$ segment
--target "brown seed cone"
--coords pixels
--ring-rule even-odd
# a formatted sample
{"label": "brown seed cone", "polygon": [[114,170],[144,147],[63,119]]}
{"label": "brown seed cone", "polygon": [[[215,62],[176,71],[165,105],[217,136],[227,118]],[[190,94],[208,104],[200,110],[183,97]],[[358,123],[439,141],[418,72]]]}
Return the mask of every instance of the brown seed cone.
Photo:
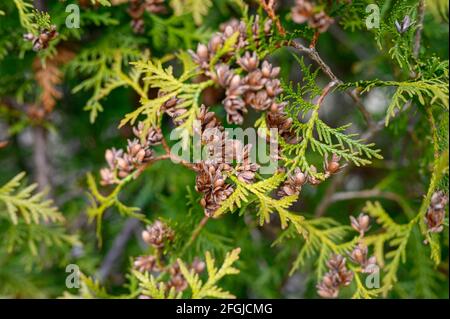
{"label": "brown seed cone", "polygon": [[104,186],[114,184],[116,180],[114,173],[108,168],[102,168],[100,171],[101,181],[100,179],[100,184]]}
{"label": "brown seed cone", "polygon": [[325,274],[321,282],[317,286],[317,291],[319,295],[325,298],[336,298],[339,293],[339,288],[342,286],[346,286],[350,285],[354,275],[352,271],[348,270],[346,267],[346,260],[343,256],[339,255],[334,255],[328,260],[327,265],[330,271]]}
{"label": "brown seed cone", "polygon": [[145,0],[144,3],[145,10],[150,13],[157,13],[155,14],[162,13],[166,13],[165,0]]}
{"label": "brown seed cone", "polygon": [[260,166],[259,165],[255,163],[251,163],[250,154],[251,148],[251,144],[248,144],[244,146],[243,150],[243,154],[242,158],[239,158],[240,161],[236,167],[236,175],[240,181],[241,181],[248,184],[253,183],[255,178],[256,173]]}
{"label": "brown seed cone", "polygon": [[159,269],[157,265],[156,258],[155,256],[151,255],[147,256],[141,256],[137,257],[133,263],[134,268],[138,270],[140,272],[151,272],[158,271]]}
{"label": "brown seed cone", "polygon": [[335,154],[332,154],[332,157],[329,161],[328,159],[328,155],[325,156],[324,164],[325,176],[327,178],[333,174],[335,174],[339,172],[345,165],[343,166],[341,166],[339,162],[341,159],[341,157]]}
{"label": "brown seed cone", "polygon": [[444,228],[444,222],[446,213],[445,208],[448,202],[448,198],[443,191],[436,191],[432,196],[427,212],[425,216],[425,222],[429,230],[427,231],[437,233],[442,232]]}
{"label": "brown seed cone", "polygon": [[346,264],[345,266],[346,260],[342,255],[334,254],[336,255],[332,255],[330,259],[327,262],[327,266],[330,270],[334,271],[339,272],[346,269]]}
{"label": "brown seed cone", "polygon": [[[269,128],[278,128],[278,134],[289,144],[295,144],[299,142],[300,138],[297,137],[295,133],[292,129],[292,124],[293,120],[285,115],[285,113],[278,110],[283,108],[285,104],[277,104],[275,103],[271,105],[271,111],[266,113],[266,123]],[[273,111],[273,109],[277,110],[278,111]]]}
{"label": "brown seed cone", "polygon": [[195,271],[194,272],[198,274],[202,273],[205,269],[206,264],[205,263],[205,262],[201,260],[197,257],[195,257],[191,265],[191,269]]}
{"label": "brown seed cone", "polygon": [[151,225],[146,228],[142,233],[142,237],[144,241],[148,244],[153,246],[157,248],[161,248],[164,247],[165,243],[174,239],[174,231],[169,227],[161,221],[157,220]]}
{"label": "brown seed cone", "polygon": [[227,122],[231,124],[233,124],[242,125],[244,121],[244,116],[248,111],[243,100],[239,97],[240,98],[226,98],[223,102],[225,110],[227,114]]}
{"label": "brown seed cone", "polygon": [[212,217],[222,201],[228,198],[234,190],[231,185],[225,183],[225,176],[222,174],[223,164],[207,164],[203,162],[196,164],[195,168],[197,172],[196,183],[196,190],[204,195],[201,201],[201,205],[204,207],[206,215]]}
{"label": "brown seed cone", "polygon": [[330,17],[323,11],[316,11],[312,2],[307,0],[296,0],[295,6],[291,10],[292,14],[292,18],[294,22],[300,24],[308,22],[310,27],[316,29],[320,32],[325,32],[332,23],[334,23],[334,19]]}
{"label": "brown seed cone", "polygon": [[296,0],[295,5],[291,10],[292,14],[292,18],[295,23],[301,24],[307,22],[311,17],[313,13],[314,8],[311,2],[307,0]]}
{"label": "brown seed cone", "polygon": [[364,273],[370,273],[375,271],[377,266],[376,257],[374,256],[368,257],[368,250],[367,246],[363,243],[361,242],[356,245],[356,246],[351,253],[350,256],[351,261],[361,266],[363,274]]}
{"label": "brown seed cone", "polygon": [[[203,137],[203,134],[208,135],[208,133],[218,133],[223,130],[223,128],[220,122],[217,118],[214,112],[209,112],[207,107],[203,104],[200,108],[200,111],[197,117],[197,119],[200,123],[200,127],[194,130],[196,134],[201,134]],[[199,129],[200,131],[195,131],[198,130]]]}
{"label": "brown seed cone", "polygon": [[239,58],[237,62],[245,71],[250,72],[256,70],[259,64],[259,60],[257,55],[256,52],[251,53],[247,51],[244,55],[243,57]]}
{"label": "brown seed cone", "polygon": [[292,174],[289,175],[287,179],[281,187],[281,188],[278,192],[278,196],[282,197],[294,195],[298,195],[300,192],[302,187],[307,181],[307,175],[300,170],[301,169],[297,167]]}
{"label": "brown seed cone", "polygon": [[365,232],[367,232],[370,227],[370,218],[368,215],[364,214],[361,213],[357,218],[350,216],[351,225],[356,231],[360,233],[361,236],[364,236]]}
{"label": "brown seed cone", "polygon": [[[161,110],[171,117],[173,122],[176,126],[178,126],[184,123],[186,119],[185,118],[181,118],[179,117],[187,112],[188,111],[184,108],[178,108],[177,105],[182,102],[182,100],[177,98],[178,97],[173,97],[168,100],[161,106]],[[162,97],[163,93],[158,93],[158,97]]]}
{"label": "brown seed cone", "polygon": [[167,284],[167,289],[169,290],[173,288],[178,292],[181,292],[185,290],[188,286],[188,284],[181,272],[178,262],[176,262],[169,268],[170,279]]}
{"label": "brown seed cone", "polygon": [[324,298],[337,298],[339,293],[339,288],[327,283],[328,281],[329,283],[329,277],[324,277],[328,279],[325,279],[316,286],[318,295]]}
{"label": "brown seed cone", "polygon": [[321,11],[321,12],[315,14],[310,18],[308,22],[311,27],[318,30],[320,33],[326,32],[330,25],[334,23],[334,19],[328,16],[325,12]]}

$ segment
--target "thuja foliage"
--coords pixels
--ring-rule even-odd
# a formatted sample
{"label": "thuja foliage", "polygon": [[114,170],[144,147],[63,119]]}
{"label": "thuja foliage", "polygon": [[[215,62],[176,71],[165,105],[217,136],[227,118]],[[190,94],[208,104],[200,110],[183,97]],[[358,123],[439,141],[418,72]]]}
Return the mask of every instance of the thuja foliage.
{"label": "thuja foliage", "polygon": [[[425,298],[448,298],[448,1],[422,0],[371,1],[361,0],[278,0],[89,0],[69,1],[9,0],[0,4],[0,186],[0,297],[131,298]],[[254,132],[255,140],[249,137],[239,140],[227,128]],[[271,153],[260,152],[263,144]]]}

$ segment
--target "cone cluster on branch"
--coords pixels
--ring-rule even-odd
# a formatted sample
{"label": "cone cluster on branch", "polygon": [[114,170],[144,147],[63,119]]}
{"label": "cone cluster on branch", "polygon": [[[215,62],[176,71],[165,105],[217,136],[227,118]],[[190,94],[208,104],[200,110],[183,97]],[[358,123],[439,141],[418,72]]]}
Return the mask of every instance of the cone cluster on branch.
{"label": "cone cluster on branch", "polygon": [[144,273],[147,272],[151,273],[152,272],[159,272],[160,270],[157,264],[157,260],[155,256],[151,255],[143,255],[145,256],[140,256],[135,259],[133,263],[133,267],[140,272]]}
{"label": "cone cluster on branch", "polygon": [[[175,234],[171,228],[161,221],[157,220],[151,225],[146,228],[142,233],[142,239],[148,244],[155,248],[155,254],[139,256],[133,261],[133,267],[138,271],[144,273],[149,273],[164,274],[168,276],[168,279],[165,283],[166,293],[173,289],[177,292],[182,292],[189,286],[181,271],[178,261],[168,265],[165,263],[164,248],[174,240]],[[197,257],[195,257],[192,263],[188,266],[188,270],[193,271],[198,274],[202,273],[206,267],[205,263]],[[139,297],[145,299],[149,296],[142,295]]]}
{"label": "cone cluster on branch", "polygon": [[425,216],[425,222],[428,228],[428,231],[434,233],[438,233],[443,231],[444,225],[445,216],[446,212],[445,211],[445,207],[448,202],[448,198],[443,191],[437,191],[432,195],[429,207]]}
{"label": "cone cluster on branch", "polygon": [[145,128],[144,123],[140,122],[137,127],[133,127],[133,132],[136,138],[127,140],[128,145],[125,151],[121,149],[117,151],[115,148],[109,149],[105,152],[105,156],[108,166],[108,167],[100,170],[101,180],[101,184],[104,185],[116,184],[122,179],[127,177],[133,172],[144,164],[149,162],[154,157],[154,153],[151,147],[161,143],[163,136],[160,128],[149,128],[145,134]]}
{"label": "cone cluster on branch", "polygon": [[[248,27],[244,21],[240,21],[236,19],[233,19],[228,22],[221,25],[220,28],[220,32],[215,34],[211,39],[207,45],[203,44],[198,44],[196,52],[190,52],[194,60],[209,78],[214,78],[214,74],[211,71],[215,65],[211,65],[211,63],[225,43],[229,38],[237,33],[237,40],[232,51],[220,57],[220,58],[216,63],[221,63],[226,62],[233,56],[235,52],[245,47],[249,43],[248,34]],[[271,33],[272,20],[268,20],[264,23],[263,30],[261,30],[260,22],[260,17],[256,15],[251,27],[254,42],[257,43],[260,39],[261,31],[264,36],[269,36]]]}
{"label": "cone cluster on branch", "polygon": [[351,281],[352,281],[354,276],[353,272],[347,269],[346,264],[346,258],[340,255],[334,255],[327,261],[327,266],[329,270],[324,276],[321,282],[317,286],[317,291],[320,296],[324,298],[337,298],[339,293],[340,288],[350,285]]}
{"label": "cone cluster on branch", "polygon": [[266,117],[266,123],[269,128],[275,128],[278,130],[278,134],[289,144],[297,144],[300,140],[292,129],[292,122],[293,122],[292,118],[288,117],[284,110],[285,103],[280,103],[275,106],[277,107],[272,108],[267,112]]}
{"label": "cone cluster on branch", "polygon": [[135,33],[142,34],[145,30],[145,28],[143,16],[145,11],[151,13],[158,14],[166,12],[165,0],[129,0],[129,4],[128,13],[132,19],[131,24],[132,28]]}
{"label": "cone cluster on branch", "polygon": [[328,16],[323,10],[318,10],[313,1],[305,0],[296,0],[295,5],[292,9],[292,17],[293,21],[299,24],[307,23],[312,28],[317,30],[322,33],[328,29],[330,25],[334,23],[334,19]]}
{"label": "cone cluster on branch", "polygon": [[204,195],[200,202],[203,207],[204,207],[206,216],[212,217],[215,211],[219,208],[221,203],[231,195],[234,191],[233,187],[225,182],[226,178],[225,170],[229,169],[229,166],[222,164],[207,164],[203,162],[194,165],[197,173],[196,180],[196,190]]}
{"label": "cone cluster on branch", "polygon": [[360,238],[357,244],[353,250],[350,254],[350,260],[354,263],[358,264],[361,268],[361,272],[366,273],[371,273],[377,271],[377,261],[375,256],[368,257],[368,249],[367,245],[362,241],[366,233],[370,228],[370,217],[367,215],[362,213],[356,218],[350,215],[350,223],[353,229],[357,231],[360,235]]}
{"label": "cone cluster on branch", "polygon": [[24,34],[24,40],[29,41],[31,42],[33,46],[33,50],[37,52],[38,51],[48,48],[50,42],[55,39],[58,35],[58,33],[55,25],[51,25],[50,28],[42,29],[40,30],[38,35],[36,35],[32,33],[28,33]]}
{"label": "cone cluster on branch", "polygon": [[[281,197],[294,195],[298,195],[302,188],[302,186],[308,183],[311,185],[317,185],[324,181],[316,177],[317,170],[315,166],[311,165],[309,172],[302,172],[300,168],[296,167],[292,173],[288,175],[287,179],[283,184],[277,194]],[[326,155],[324,162],[324,179],[328,178],[332,175],[338,172],[342,167],[339,162],[341,158],[334,153],[330,161]]]}
{"label": "cone cluster on branch", "polygon": [[376,271],[377,263],[376,257],[374,256],[369,257],[368,254],[368,247],[363,243],[361,242],[360,241],[351,253],[350,256],[351,261],[357,264],[361,267],[363,273],[371,273],[375,271]]}
{"label": "cone cluster on branch", "polygon": [[[222,202],[228,198],[234,191],[233,187],[225,182],[226,178],[229,173],[234,173],[241,182],[248,183],[252,183],[255,178],[256,172],[259,168],[258,164],[252,163],[250,157],[251,145],[245,145],[244,147],[240,141],[230,139],[219,121],[213,112],[209,112],[203,104],[197,117],[199,124],[195,133],[201,134],[201,140],[208,152],[209,157],[201,162],[194,165],[194,169],[197,173],[196,180],[196,190],[204,195],[200,202],[204,208],[206,216],[212,217]],[[235,160],[237,163],[234,170],[231,165]]]}
{"label": "cone cluster on branch", "polygon": [[361,213],[356,219],[354,216],[350,216],[350,220],[352,228],[359,232],[361,237],[363,237],[370,227],[370,219],[368,215]]}
{"label": "cone cluster on branch", "polygon": [[157,219],[152,225],[148,226],[142,233],[142,237],[145,242],[150,245],[158,249],[163,248],[167,241],[173,241],[175,235],[173,230],[168,226],[164,223]]}
{"label": "cone cluster on branch", "polygon": [[226,89],[226,97],[223,102],[227,115],[227,122],[241,125],[244,119],[243,116],[247,111],[248,106],[258,111],[273,110],[277,110],[284,107],[275,101],[282,91],[280,80],[278,79],[280,68],[272,66],[269,62],[264,61],[261,65],[256,53],[245,52],[244,56],[238,59],[237,63],[247,75],[242,77],[238,74],[226,64],[220,64],[215,67],[215,79],[219,85]]}
{"label": "cone cluster on branch", "polygon": [[[327,263],[329,270],[323,277],[321,282],[316,286],[318,294],[322,297],[327,298],[337,298],[341,287],[349,286],[354,276],[354,273],[346,268],[346,258],[340,255],[333,255]],[[360,239],[349,255],[351,262],[360,266],[360,273],[373,273],[379,271],[376,258],[374,255],[369,257],[367,245],[363,242],[364,233],[370,228],[369,221],[370,223],[369,215],[361,214],[356,218],[350,215],[351,226],[360,233]]]}
{"label": "cone cluster on branch", "polygon": [[[169,290],[173,287],[178,293],[183,291],[189,286],[185,278],[181,272],[178,262],[175,262],[169,269],[168,274],[169,272],[170,278],[167,284],[167,289]],[[189,269],[194,271],[195,273],[199,274],[203,272],[205,268],[205,263],[196,257],[190,266]]]}

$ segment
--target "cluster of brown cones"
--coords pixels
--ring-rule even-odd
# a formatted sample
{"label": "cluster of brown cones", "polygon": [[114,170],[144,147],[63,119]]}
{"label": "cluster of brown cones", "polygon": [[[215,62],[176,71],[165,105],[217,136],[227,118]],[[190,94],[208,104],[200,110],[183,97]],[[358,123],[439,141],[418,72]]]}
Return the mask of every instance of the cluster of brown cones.
{"label": "cluster of brown cones", "polygon": [[425,216],[425,222],[428,228],[428,231],[434,233],[438,233],[443,231],[444,226],[445,214],[446,216],[445,207],[448,202],[448,198],[443,191],[437,191],[432,195],[429,207]]}
{"label": "cluster of brown cones", "polygon": [[32,43],[34,52],[35,51],[39,51],[48,48],[50,42],[55,39],[58,35],[58,33],[55,25],[51,25],[50,28],[40,30],[38,35],[32,34],[33,33],[28,33],[24,35],[24,40],[29,41]]}
{"label": "cluster of brown cones", "polygon": [[148,163],[153,158],[154,153],[151,147],[160,144],[163,137],[160,128],[154,128],[146,129],[144,123],[140,122],[137,127],[133,127],[133,132],[136,138],[127,140],[128,145],[125,151],[121,149],[117,151],[115,148],[109,149],[105,152],[105,156],[108,166],[108,167],[100,170],[101,180],[102,185],[118,184],[121,179],[125,178],[144,164]]}
{"label": "cluster of brown cones", "polygon": [[244,118],[244,114],[247,113],[247,105],[258,111],[275,110],[285,107],[276,102],[276,99],[282,91],[281,84],[278,76],[280,71],[280,67],[273,67],[269,62],[265,61],[260,64],[259,58],[256,53],[245,52],[244,56],[238,59],[237,63],[246,74],[243,78],[235,71],[225,64],[220,64],[215,67],[215,71],[214,80],[221,86],[226,89],[226,97],[223,102],[227,115],[227,122],[242,125]]}
{"label": "cluster of brown cones", "polygon": [[330,17],[322,10],[317,10],[314,3],[308,0],[296,0],[295,5],[291,10],[292,14],[292,18],[294,22],[301,24],[306,23],[312,28],[317,30],[322,33],[328,29],[330,25],[334,23],[334,19]]}
{"label": "cluster of brown cones", "polygon": [[327,266],[329,270],[324,276],[321,282],[317,286],[317,291],[320,296],[326,298],[337,298],[339,294],[340,287],[344,287],[350,285],[354,275],[352,271],[348,270],[346,266],[346,258],[340,255],[334,255],[327,261]]}
{"label": "cluster of brown cones", "polygon": [[[316,185],[320,184],[323,180],[319,179],[313,174],[309,174],[306,172],[302,172],[297,166],[291,174],[289,174],[286,180],[283,184],[277,194],[281,197],[294,195],[298,195],[302,188],[302,186],[308,183],[312,185]],[[324,173],[323,175],[325,179],[338,172],[343,166],[338,162],[342,159],[334,153],[329,161],[326,156],[324,162]],[[310,171],[314,173],[317,172],[316,166],[311,165]]]}
{"label": "cluster of brown cones", "polygon": [[[247,145],[243,146],[239,141],[229,139],[223,128],[213,112],[209,112],[203,105],[197,118],[200,124],[201,136],[202,143],[205,144],[210,155],[208,159],[194,165],[194,169],[197,173],[196,180],[196,190],[204,195],[200,202],[205,210],[205,215],[209,217],[213,217],[215,211],[219,208],[221,203],[229,197],[234,191],[233,187],[225,182],[226,178],[229,173],[234,173],[240,181],[247,183],[253,183],[259,165],[251,162],[250,157],[251,145]],[[234,169],[230,164],[236,161],[237,163]]]}
{"label": "cluster of brown cones", "polygon": [[143,16],[145,11],[157,14],[166,12],[165,0],[129,0],[129,4],[128,13],[132,19],[131,24],[133,31],[138,34],[142,34],[145,30],[145,26]]}
{"label": "cluster of brown cones", "polygon": [[[173,241],[175,234],[171,228],[161,221],[157,220],[151,225],[146,228],[142,233],[142,239],[148,244],[156,249],[156,253],[152,255],[144,255],[136,258],[133,263],[133,267],[140,272],[155,273],[159,274],[163,273],[168,275],[168,279],[165,283],[166,290],[169,291],[173,289],[177,292],[183,292],[188,286],[188,284],[181,272],[178,262],[169,265],[165,265],[164,260],[164,248]],[[202,273],[205,268],[205,263],[196,257],[188,268],[198,274]],[[148,298],[147,296],[143,295],[139,298]]]}
{"label": "cluster of brown cones", "polygon": [[[237,35],[237,39],[231,52],[220,57],[219,61],[215,61],[215,64],[226,63],[238,50],[243,48],[249,43],[248,34],[248,27],[245,22],[233,19],[228,22],[220,26],[220,32],[213,36],[207,45],[203,44],[199,44],[197,47],[196,52],[191,51],[191,54],[194,60],[205,73],[209,77],[213,79],[215,75],[211,72],[215,65],[211,65],[212,60],[215,58],[218,52],[224,45],[230,37]],[[253,37],[253,41],[257,43],[260,39],[260,19],[257,14],[251,26]],[[263,27],[263,36],[270,36],[272,22],[271,20],[267,20]]]}
{"label": "cluster of brown cones", "polygon": [[[321,281],[316,287],[319,295],[324,298],[337,298],[339,294],[340,288],[348,286],[352,282],[354,275],[352,271],[347,269],[346,262],[346,258],[341,255],[333,255],[327,263],[329,270],[324,276]],[[358,265],[360,268],[362,273],[370,273],[377,272],[378,270],[377,262],[375,256],[368,256],[368,247],[364,244],[362,240],[366,231],[369,229],[369,224],[370,220],[368,215],[360,214],[357,218],[350,216],[351,226],[360,233],[360,240],[349,255],[351,262]]]}

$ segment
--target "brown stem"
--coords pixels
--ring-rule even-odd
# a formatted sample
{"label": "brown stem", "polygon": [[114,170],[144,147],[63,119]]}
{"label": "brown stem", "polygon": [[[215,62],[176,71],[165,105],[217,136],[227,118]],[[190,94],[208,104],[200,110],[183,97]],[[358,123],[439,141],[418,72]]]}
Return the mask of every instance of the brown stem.
{"label": "brown stem", "polygon": [[118,264],[119,259],[121,258],[128,242],[134,232],[139,226],[140,220],[133,218],[129,218],[126,222],[119,234],[115,238],[111,247],[102,262],[100,269],[97,274],[97,276],[100,282],[104,282],[105,280],[110,274]]}
{"label": "brown stem", "polygon": [[419,1],[418,10],[418,23],[417,28],[415,33],[415,37],[413,51],[413,57],[418,58],[419,53],[420,49],[422,33],[423,28],[423,24],[425,13],[425,0],[421,0]]}
{"label": "brown stem", "polygon": [[[313,61],[317,63],[319,67],[332,81],[336,81],[338,85],[344,82],[338,78],[333,72],[329,66],[325,63],[317,51],[315,47],[310,47],[308,48],[296,41],[291,41],[286,43],[287,46],[293,47],[301,52],[306,53]],[[346,91],[346,94],[352,98],[356,105],[358,109],[361,113],[368,127],[370,127],[374,125],[373,121],[370,115],[365,108],[360,99],[358,95],[354,92],[350,91]]]}
{"label": "brown stem", "polygon": [[272,21],[274,21],[278,31],[279,32],[281,36],[285,36],[286,32],[274,10],[275,2],[275,0],[259,0],[260,3],[264,10]]}
{"label": "brown stem", "polygon": [[48,154],[47,155],[48,148],[48,144],[47,133],[46,129],[42,126],[34,126],[33,129],[33,160],[35,172],[35,178],[38,185],[38,190],[42,191],[50,186],[50,168]]}
{"label": "brown stem", "polygon": [[186,244],[183,248],[182,251],[180,255],[183,255],[186,250],[196,239],[200,233],[201,231],[205,226],[209,219],[209,217],[208,216],[204,216],[192,233],[190,238]]}
{"label": "brown stem", "polygon": [[169,147],[167,142],[165,138],[163,136],[162,141],[162,145],[164,149],[167,154],[170,154],[170,147]]}
{"label": "brown stem", "polygon": [[315,48],[320,34],[319,31],[316,30],[314,33],[313,37],[310,44],[309,48]]}
{"label": "brown stem", "polygon": [[294,40],[294,41],[285,42],[287,46],[291,46],[295,48],[301,52],[305,53],[314,61],[315,61],[322,70],[331,80],[336,81],[340,84],[343,82],[333,73],[331,69],[323,60],[318,53],[315,47],[311,47],[309,48],[298,42]]}
{"label": "brown stem", "polygon": [[336,81],[330,81],[322,91],[322,93],[319,97],[316,104],[319,105],[321,105],[324,99],[330,92],[332,88],[338,84],[338,82]]}

